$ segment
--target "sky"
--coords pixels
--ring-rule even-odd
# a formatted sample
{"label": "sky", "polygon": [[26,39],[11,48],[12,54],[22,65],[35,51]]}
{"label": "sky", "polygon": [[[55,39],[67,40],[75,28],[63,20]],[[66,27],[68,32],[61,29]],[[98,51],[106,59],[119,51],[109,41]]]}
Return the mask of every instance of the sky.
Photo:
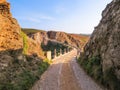
{"label": "sky", "polygon": [[11,10],[13,17],[17,19],[19,23],[22,28],[29,28],[40,29],[48,31],[49,30],[62,31],[70,33],[76,33],[81,34],[79,33],[86,34],[91,34],[96,26],[98,25],[101,18],[101,14],[104,9],[105,9],[106,5],[112,1],[113,0],[9,0],[7,1],[11,3]]}

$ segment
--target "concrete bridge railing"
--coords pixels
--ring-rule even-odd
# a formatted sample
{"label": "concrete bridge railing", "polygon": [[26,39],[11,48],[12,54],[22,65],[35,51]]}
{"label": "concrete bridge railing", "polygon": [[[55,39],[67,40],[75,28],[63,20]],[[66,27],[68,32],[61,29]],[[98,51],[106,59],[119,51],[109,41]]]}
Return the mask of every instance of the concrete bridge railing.
{"label": "concrete bridge railing", "polygon": [[68,48],[67,48],[63,50],[61,49],[60,48],[59,52],[58,54],[56,49],[55,48],[53,53],[55,54],[52,54],[52,51],[47,51],[46,54],[46,58],[50,60],[52,60],[58,57],[60,57],[60,56],[70,52],[72,49]]}
{"label": "concrete bridge railing", "polygon": [[55,59],[55,58],[65,54],[68,52],[69,52],[74,49],[78,50],[77,51],[77,59],[79,57],[81,53],[81,49],[75,46],[68,44],[66,44],[62,42],[56,41],[58,40],[50,39],[45,37],[45,39],[50,41],[53,42],[57,43],[62,44],[71,48],[73,49],[68,49],[67,47],[66,51],[64,48],[64,50],[60,49],[59,56],[57,56],[57,53],[55,49],[54,52],[55,54],[53,56],[51,51],[47,51],[46,53],[46,57],[50,60]]}

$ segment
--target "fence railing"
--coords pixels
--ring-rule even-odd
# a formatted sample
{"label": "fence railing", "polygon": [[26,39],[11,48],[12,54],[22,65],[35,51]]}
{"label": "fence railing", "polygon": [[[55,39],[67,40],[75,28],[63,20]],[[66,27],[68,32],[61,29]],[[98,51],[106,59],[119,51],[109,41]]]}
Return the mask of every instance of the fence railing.
{"label": "fence railing", "polygon": [[50,60],[54,59],[61,56],[62,55],[63,55],[71,51],[73,49],[69,48],[62,50],[61,48],[58,53],[56,49],[54,49],[54,52],[50,51],[47,51],[46,54],[46,58]]}

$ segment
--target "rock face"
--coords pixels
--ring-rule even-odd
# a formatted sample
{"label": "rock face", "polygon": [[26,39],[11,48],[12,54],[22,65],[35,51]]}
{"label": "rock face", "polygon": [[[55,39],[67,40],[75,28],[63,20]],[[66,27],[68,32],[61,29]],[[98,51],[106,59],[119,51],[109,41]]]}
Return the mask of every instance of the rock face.
{"label": "rock face", "polygon": [[[86,61],[93,57],[98,57],[100,58],[100,62],[102,67],[102,72],[101,76],[103,73],[103,82],[105,82],[106,86],[107,87],[111,90],[120,90],[120,87],[118,83],[120,82],[120,0],[114,0],[109,4],[108,4],[104,11],[102,13],[102,19],[97,27],[95,27],[95,29],[89,41],[86,45],[84,49],[84,52],[82,56],[81,55],[81,59],[84,63],[85,59]],[[107,77],[110,77],[108,76],[112,75],[111,80],[107,79],[107,81],[105,77],[107,74],[107,72],[109,72]],[[113,79],[114,77],[114,81]],[[114,84],[116,85],[113,85]]]}
{"label": "rock face", "polygon": [[53,44],[55,40],[56,41],[68,44],[74,46],[78,48],[83,49],[84,46],[89,39],[89,34],[88,36],[86,35],[72,34],[67,33],[63,32],[49,31],[47,32],[42,30],[30,29],[22,29],[22,31],[26,33],[28,37],[34,40],[34,41],[40,45],[42,44],[46,46],[47,44],[48,46],[49,41],[52,40],[53,40]]}
{"label": "rock face", "polygon": [[11,49],[15,49],[13,50],[22,48],[23,42],[22,44],[22,39],[20,35],[21,31],[21,29],[16,20],[17,19],[12,18],[12,16],[10,12],[10,4],[5,1],[6,0],[1,0],[0,3],[0,51],[2,50]]}
{"label": "rock face", "polygon": [[20,27],[16,19],[12,18],[12,14],[10,12],[10,4],[4,0],[0,0],[0,90],[28,90],[39,77],[47,68],[49,64],[46,61],[45,63],[43,62],[42,51],[39,44],[35,41],[27,36],[26,34],[22,32]]}
{"label": "rock face", "polygon": [[0,3],[2,3],[6,2],[6,0],[1,0]]}
{"label": "rock face", "polygon": [[90,38],[87,36],[74,34],[70,34],[63,32],[47,31],[49,32],[47,32],[48,38],[59,41],[60,42],[61,42],[74,46],[82,49],[88,40]]}
{"label": "rock face", "polygon": [[47,39],[46,41],[47,37],[47,33],[42,31],[42,32],[31,33],[27,34],[28,36],[29,37],[33,39],[35,41],[40,45],[41,45],[41,43],[47,44]]}
{"label": "rock face", "polygon": [[[39,43],[33,40],[32,40],[23,33],[22,34],[21,28],[17,22],[17,20],[13,18],[12,19],[12,14],[10,12],[10,4],[4,0],[2,1],[0,1],[0,51],[15,50],[20,50],[21,48],[21,53],[22,55],[22,50],[28,55],[37,54],[37,56],[42,57],[43,57],[42,51],[40,46]],[[38,37],[34,38],[37,39],[37,38]]]}
{"label": "rock face", "polygon": [[[10,63],[16,58],[17,58],[17,54],[20,53],[22,54],[23,42],[23,40],[21,34],[21,29],[19,25],[16,20],[17,19],[12,18],[12,14],[10,12],[10,5],[7,1],[6,3],[6,0],[1,0],[0,3],[0,72],[2,73],[2,70],[8,67],[9,67]],[[1,73],[0,79],[1,78],[3,77],[1,77],[2,75]],[[4,76],[4,73],[3,75]],[[1,79],[0,80],[1,82]]]}

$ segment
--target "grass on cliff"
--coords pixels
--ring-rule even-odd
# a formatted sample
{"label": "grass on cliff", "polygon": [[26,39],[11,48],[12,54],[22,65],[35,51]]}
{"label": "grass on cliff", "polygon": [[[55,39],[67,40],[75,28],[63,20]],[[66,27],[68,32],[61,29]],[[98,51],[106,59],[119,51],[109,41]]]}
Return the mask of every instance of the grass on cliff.
{"label": "grass on cliff", "polygon": [[34,33],[40,32],[44,32],[46,31],[34,29],[24,28],[22,28],[22,30],[25,34]]}
{"label": "grass on cliff", "polygon": [[120,82],[120,79],[119,81],[115,75],[115,68],[112,67],[108,69],[104,72],[103,73],[102,67],[101,60],[100,56],[96,56],[91,58],[90,58],[87,60],[81,60],[81,58],[78,59],[78,63],[82,66],[87,73],[89,75],[93,78],[99,83],[110,90],[120,90],[120,84],[119,86]]}
{"label": "grass on cliff", "polygon": [[21,35],[23,39],[23,54],[27,54],[28,46],[27,35],[22,31],[21,30]]}

